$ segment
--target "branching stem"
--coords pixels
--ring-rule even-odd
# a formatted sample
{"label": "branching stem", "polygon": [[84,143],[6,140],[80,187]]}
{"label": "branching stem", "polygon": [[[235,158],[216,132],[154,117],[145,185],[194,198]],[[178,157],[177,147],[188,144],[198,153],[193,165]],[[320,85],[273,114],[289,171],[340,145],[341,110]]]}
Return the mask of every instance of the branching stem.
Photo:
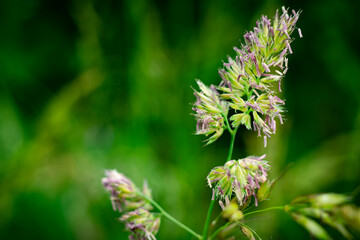
{"label": "branching stem", "polygon": [[141,191],[136,192],[147,200],[156,208],[161,212],[161,214],[167,218],[175,224],[186,231],[191,234],[198,239],[202,239],[201,235],[198,234],[188,227],[173,217],[168,213],[156,202],[155,201],[144,194]]}
{"label": "branching stem", "polygon": [[[232,129],[231,128],[226,115],[224,114],[223,114],[227,127],[231,135],[231,139],[229,151],[227,158],[227,161],[231,160],[233,149],[235,138],[236,133],[238,128]],[[212,199],[210,203],[208,211],[207,216],[204,227],[203,233],[202,240],[207,240],[208,236],[208,229],[210,224],[211,216],[212,211],[215,203],[215,199]]]}
{"label": "branching stem", "polygon": [[236,129],[232,130],[231,135],[231,140],[230,144],[229,151],[227,159],[227,161],[230,161],[232,156],[233,148],[235,140],[235,136],[238,128],[234,128]]}
{"label": "branching stem", "polygon": [[275,207],[271,207],[263,209],[250,212],[246,213],[244,213],[244,217],[252,214],[264,212],[278,209],[279,210],[284,210],[284,206],[273,206]]}

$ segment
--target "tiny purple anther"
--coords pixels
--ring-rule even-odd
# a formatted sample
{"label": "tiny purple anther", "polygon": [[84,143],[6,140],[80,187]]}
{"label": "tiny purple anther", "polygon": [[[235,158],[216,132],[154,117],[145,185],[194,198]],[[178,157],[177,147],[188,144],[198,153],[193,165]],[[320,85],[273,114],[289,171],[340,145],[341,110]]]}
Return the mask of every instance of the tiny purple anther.
{"label": "tiny purple anther", "polygon": [[270,137],[270,133],[272,132],[269,131],[269,127],[265,124],[264,123],[263,131],[264,135],[266,135],[269,139]]}
{"label": "tiny purple anther", "polygon": [[212,188],[211,180],[208,178],[207,177],[207,181],[210,188]]}
{"label": "tiny purple anther", "polygon": [[266,154],[261,155],[263,156],[258,157],[258,160],[262,160],[266,158]]}
{"label": "tiny purple anther", "polygon": [[271,22],[268,18],[267,20],[267,16],[262,16],[262,19],[267,26],[270,26],[271,24]]}
{"label": "tiny purple anther", "polygon": [[285,68],[284,72],[283,70],[283,75],[285,75],[287,73],[288,69],[289,68]]}
{"label": "tiny purple anther", "polygon": [[253,121],[253,125],[254,131],[257,131],[257,126],[258,126],[255,121]]}
{"label": "tiny purple anther", "polygon": [[290,35],[289,35],[287,30],[284,29],[284,32],[288,39],[290,39]]}
{"label": "tiny purple anther", "polygon": [[[262,90],[260,86],[258,84],[253,90],[253,91],[257,97],[261,96],[259,94],[255,89],[255,88],[258,89]],[[261,112],[262,114],[263,112],[260,108]]]}
{"label": "tiny purple anther", "polygon": [[221,70],[220,68],[218,71],[218,72],[222,79],[226,84],[227,80],[224,76],[222,71]]}
{"label": "tiny purple anther", "polygon": [[282,18],[286,17],[287,13],[287,9],[286,11],[285,6],[281,6],[283,7],[281,8],[283,12],[283,13],[280,18]]}
{"label": "tiny purple anther", "polygon": [[197,121],[196,128],[197,131],[200,131],[201,127],[201,121]]}
{"label": "tiny purple anther", "polygon": [[260,42],[257,36],[254,35],[253,37],[255,42],[258,46],[258,47],[263,48],[265,47],[260,43]]}
{"label": "tiny purple anther", "polygon": [[280,59],[283,58],[283,57],[286,53],[288,48],[287,47],[280,53],[279,57]]}
{"label": "tiny purple anther", "polygon": [[240,79],[240,78],[242,75],[240,73],[238,77],[237,78],[238,83]]}
{"label": "tiny purple anther", "polygon": [[[277,74],[282,76],[284,74],[278,70],[275,70],[275,71]],[[278,67],[283,68],[281,65]]]}
{"label": "tiny purple anther", "polygon": [[239,60],[242,68],[243,66],[244,68],[244,60],[240,55]]}
{"label": "tiny purple anther", "polygon": [[282,92],[281,87],[281,77],[278,82],[279,93],[280,92]]}
{"label": "tiny purple anther", "polygon": [[274,98],[276,102],[281,103],[283,105],[285,105],[285,102],[277,96],[272,97]]}
{"label": "tiny purple anther", "polygon": [[251,33],[248,33],[244,34],[244,38],[250,45],[251,41]]}
{"label": "tiny purple anther", "polygon": [[267,173],[263,166],[261,165],[259,165],[259,169],[262,171],[262,175],[266,177],[267,177]]}
{"label": "tiny purple anther", "polygon": [[276,122],[273,117],[272,119],[271,117],[271,126],[270,124],[272,131],[273,129],[273,133],[277,132],[276,131]]}
{"label": "tiny purple anther", "polygon": [[290,38],[288,31],[288,28],[285,22],[286,21],[282,21],[283,28],[280,30],[282,32],[286,34],[284,35],[286,35],[289,40]]}
{"label": "tiny purple anther", "polygon": [[283,124],[283,122],[281,114],[278,115],[280,123]]}
{"label": "tiny purple anther", "polygon": [[[257,188],[260,188],[260,185],[258,180],[259,176],[257,173],[254,178],[254,181]],[[260,164],[260,166],[261,166],[261,165]]]}
{"label": "tiny purple anther", "polygon": [[238,53],[241,53],[241,50],[239,48],[235,47],[232,48]]}
{"label": "tiny purple anther", "polygon": [[255,184],[251,175],[249,175],[247,176],[247,180],[248,182],[250,187],[253,188],[255,187]]}
{"label": "tiny purple anther", "polygon": [[232,87],[231,82],[230,81],[226,81],[225,83],[228,88],[230,88],[231,92],[233,90]]}
{"label": "tiny purple anther", "polygon": [[290,54],[292,54],[293,53],[288,40],[287,42],[286,40],[286,44],[289,50]]}
{"label": "tiny purple anther", "polygon": [[222,201],[220,199],[219,204],[223,211],[225,210],[225,207]]}
{"label": "tiny purple anther", "polygon": [[270,27],[269,29],[269,33],[270,32],[273,37],[274,35],[274,31],[273,27]]}
{"label": "tiny purple anther", "polygon": [[231,67],[232,65],[232,63],[223,63],[223,65],[227,67]]}
{"label": "tiny purple anther", "polygon": [[260,133],[261,127],[258,125],[260,124],[258,124],[254,121],[253,120],[254,130],[255,131],[259,132],[258,133],[258,137],[262,136],[261,135],[261,131]]}
{"label": "tiny purple anther", "polygon": [[271,116],[267,115],[265,117],[265,123],[271,124],[270,123],[270,117]]}
{"label": "tiny purple anther", "polygon": [[302,38],[303,36],[300,28],[298,28],[299,37]]}
{"label": "tiny purple anther", "polygon": [[227,177],[230,179],[231,177],[231,173],[229,169],[227,169],[226,172]]}
{"label": "tiny purple anther", "polygon": [[264,68],[266,72],[270,72],[270,70],[268,66],[264,63],[262,63],[262,65]]}
{"label": "tiny purple anther", "polygon": [[267,147],[267,136],[264,136],[264,147]]}
{"label": "tiny purple anther", "polygon": [[258,76],[262,75],[261,74],[258,64],[256,57],[254,53],[253,53],[249,54],[249,55],[255,66],[257,71]]}
{"label": "tiny purple anther", "polygon": [[258,202],[255,192],[253,192],[253,194],[255,201],[255,206],[257,207],[258,206]]}
{"label": "tiny purple anther", "polygon": [[224,195],[224,193],[220,186],[218,186],[218,189],[221,194]]}
{"label": "tiny purple anther", "polygon": [[250,107],[256,111],[260,111],[260,109],[258,105],[254,103],[255,104],[253,104],[246,102],[245,105],[246,106]]}
{"label": "tiny purple anther", "polygon": [[219,94],[214,85],[211,85],[210,87],[213,92],[217,95],[219,95]]}
{"label": "tiny purple anther", "polygon": [[294,26],[298,20],[298,15],[295,15],[295,16],[291,25]]}

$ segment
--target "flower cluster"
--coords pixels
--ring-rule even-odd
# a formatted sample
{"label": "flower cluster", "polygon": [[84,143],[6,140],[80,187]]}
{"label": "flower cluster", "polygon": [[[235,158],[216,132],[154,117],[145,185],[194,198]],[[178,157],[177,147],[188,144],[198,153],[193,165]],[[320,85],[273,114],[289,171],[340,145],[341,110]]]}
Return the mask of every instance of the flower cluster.
{"label": "flower cluster", "polygon": [[155,235],[159,229],[160,223],[160,217],[155,213],[150,212],[153,208],[152,206],[143,196],[151,197],[151,193],[146,183],[144,185],[143,190],[140,194],[140,192],[132,181],[122,174],[114,170],[105,170],[105,176],[102,180],[103,185],[107,191],[111,194],[111,201],[114,211],[118,211],[125,214],[119,219],[124,222],[130,233],[129,239],[135,239],[144,240],[146,239],[151,240],[155,239]]}
{"label": "flower cluster", "polygon": [[239,205],[243,205],[243,204],[251,199],[251,196],[254,196],[255,200],[255,205],[258,206],[258,201],[256,195],[257,190],[262,186],[259,185],[267,180],[267,172],[270,167],[266,161],[264,161],[265,155],[260,157],[256,157],[252,156],[242,159],[238,160],[232,160],[227,162],[224,166],[220,166],[213,168],[207,177],[208,183],[210,188],[213,188],[214,192],[216,198],[220,198],[220,200],[227,198],[231,199],[234,193],[238,201]]}
{"label": "flower cluster", "polygon": [[[288,63],[287,54],[292,53],[290,35],[294,31],[300,12],[293,11],[291,16],[283,6],[281,17],[277,12],[275,17],[272,21],[265,16],[258,20],[254,29],[244,35],[245,42],[241,46],[241,48],[234,47],[236,54],[235,59],[229,57],[227,63],[224,63],[224,68],[219,70],[219,74],[222,80],[218,87],[207,88],[202,84],[202,89],[208,89],[207,97],[213,100],[207,102],[211,110],[205,107],[201,109],[200,115],[196,115],[198,119],[198,123],[207,125],[209,120],[216,128],[201,128],[203,131],[197,131],[198,134],[209,134],[208,130],[216,131],[216,138],[208,142],[213,142],[220,136],[222,132],[221,128],[223,121],[224,114],[217,116],[213,109],[222,110],[219,104],[225,101],[236,113],[229,118],[232,122],[232,127],[236,128],[240,125],[245,125],[247,129],[253,129],[258,132],[258,136],[264,135],[264,143],[266,147],[268,137],[276,132],[276,117],[283,124],[282,116],[284,101],[277,96],[278,92],[281,92],[281,81],[288,70]],[[203,100],[199,101],[198,93],[196,92],[198,99],[194,106],[199,106]],[[278,91],[274,85],[276,81],[278,85]],[[302,37],[300,29],[298,29],[300,37]],[[200,108],[195,107],[195,112]],[[223,106],[227,106],[225,102]],[[215,90],[216,88],[220,94]]]}
{"label": "flower cluster", "polygon": [[196,134],[203,134],[207,136],[213,134],[210,138],[206,140],[208,145],[209,144],[217,140],[221,136],[223,132],[225,127],[224,122],[224,117],[227,117],[228,105],[226,101],[220,101],[219,94],[213,85],[210,88],[206,86],[198,79],[197,83],[201,91],[201,92],[194,91],[194,95],[198,98],[194,105],[193,109],[196,113],[194,115],[197,121]]}
{"label": "flower cluster", "polygon": [[131,240],[135,239],[140,240],[156,240],[155,236],[154,236],[157,232],[160,226],[160,215],[158,214],[150,213],[147,209],[139,208],[131,212],[125,214],[119,219],[125,222],[126,229],[131,232],[130,238]]}

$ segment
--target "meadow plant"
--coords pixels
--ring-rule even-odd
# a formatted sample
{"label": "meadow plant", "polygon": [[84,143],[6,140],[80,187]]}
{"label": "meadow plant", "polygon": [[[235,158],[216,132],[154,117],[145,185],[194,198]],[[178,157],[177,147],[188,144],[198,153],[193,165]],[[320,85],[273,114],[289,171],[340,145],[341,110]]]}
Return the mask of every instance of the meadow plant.
{"label": "meadow plant", "polygon": [[[301,30],[296,25],[301,11],[289,11],[283,7],[281,11],[277,11],[273,19],[263,16],[256,22],[256,27],[244,35],[244,42],[238,47],[234,47],[235,57],[229,57],[219,71],[220,82],[216,85],[206,86],[201,80],[196,80],[199,90],[193,90],[196,98],[193,108],[196,121],[196,135],[206,135],[205,145],[213,143],[227,130],[231,134],[231,139],[228,156],[223,166],[216,166],[211,170],[206,178],[212,193],[209,209],[206,217],[202,234],[199,234],[174,218],[153,200],[149,189],[145,183],[143,190],[139,190],[131,180],[115,170],[106,170],[106,176],[102,181],[105,188],[111,195],[110,199],[114,209],[123,215],[118,219],[125,224],[126,229],[130,232],[129,239],[143,239],[154,240],[160,226],[160,218],[163,216],[188,232],[195,238],[204,240],[213,239],[235,239],[234,231],[239,231],[248,239],[261,239],[253,229],[245,223],[247,216],[262,212],[274,210],[282,210],[289,214],[294,220],[305,228],[314,237],[320,239],[332,239],[322,224],[335,229],[344,237],[348,239],[353,239],[351,232],[360,228],[360,209],[351,203],[351,197],[340,194],[321,194],[298,197],[287,205],[254,210],[262,201],[266,200],[276,181],[269,179],[270,163],[266,160],[266,155],[245,157],[240,159],[234,159],[232,155],[235,138],[238,129],[243,126],[247,129],[256,131],[258,136],[263,138],[265,148],[269,137],[276,133],[278,123],[283,124],[283,117],[285,101],[280,96],[282,81],[289,68],[287,55],[294,53],[291,46],[293,40],[292,35],[294,31],[302,38]],[[212,211],[217,201],[222,211],[221,215],[225,223],[216,230],[209,232],[209,227],[212,217]],[[212,224],[213,229],[219,222],[217,217]],[[155,207],[160,212],[152,212]]]}

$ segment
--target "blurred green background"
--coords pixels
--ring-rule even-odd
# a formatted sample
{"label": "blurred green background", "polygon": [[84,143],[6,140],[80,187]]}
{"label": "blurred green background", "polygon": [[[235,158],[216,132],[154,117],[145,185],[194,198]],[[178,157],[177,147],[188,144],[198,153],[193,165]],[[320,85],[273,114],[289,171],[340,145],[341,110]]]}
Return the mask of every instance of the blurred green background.
{"label": "blurred green background", "polygon": [[[64,0],[60,1],[30,0],[1,0],[0,5],[0,197],[0,239],[128,239],[122,224],[117,222],[118,213],[112,211],[109,199],[101,184],[105,169],[117,169],[133,179],[139,186],[146,178],[153,191],[153,196],[166,210],[200,233],[209,203],[210,191],[206,186],[205,177],[212,167],[225,163],[230,136],[226,133],[218,142],[203,148],[202,137],[193,135],[196,123],[191,115],[191,104],[195,99],[190,86],[195,86],[194,78],[199,78],[207,84],[218,84],[220,80],[217,71],[228,54],[234,57],[233,46],[238,46],[243,34],[254,26],[256,19],[265,14],[270,17],[283,5],[303,12],[298,23],[305,38],[296,39],[292,46],[294,54],[289,56],[289,70],[283,84],[283,95],[287,108],[285,124],[279,127],[278,134],[269,140],[268,147],[264,150],[262,139],[243,129],[238,132],[233,158],[267,153],[272,165],[272,176],[276,178],[289,163],[295,163],[276,187],[265,206],[283,205],[298,195],[320,192],[351,193],[360,184],[360,55],[358,6],[354,2],[339,0],[300,1],[258,0],[149,1],[145,0],[111,1]],[[253,216],[248,223],[265,239],[310,239],[309,234],[281,212]],[[157,239],[191,239],[190,235],[164,219]]]}

